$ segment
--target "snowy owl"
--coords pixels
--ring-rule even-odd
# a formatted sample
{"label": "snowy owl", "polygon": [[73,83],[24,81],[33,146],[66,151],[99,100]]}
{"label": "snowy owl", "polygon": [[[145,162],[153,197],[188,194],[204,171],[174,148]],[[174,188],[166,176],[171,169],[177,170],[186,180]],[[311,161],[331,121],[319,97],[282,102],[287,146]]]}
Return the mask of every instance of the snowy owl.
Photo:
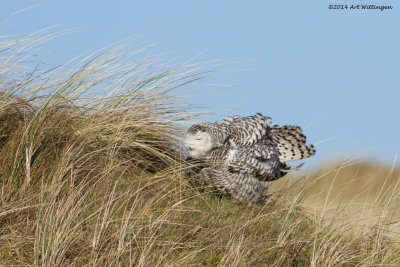
{"label": "snowy owl", "polygon": [[214,123],[202,123],[196,124],[189,128],[184,142],[188,155],[188,162],[196,162],[188,173],[192,181],[245,202],[256,202],[262,200],[264,194],[267,189],[262,182],[275,180],[282,177],[292,170],[285,162],[303,159],[316,154],[313,145],[306,145],[306,138],[303,134],[301,128],[297,126],[270,127],[271,119],[258,113],[253,116],[246,117],[230,116]]}

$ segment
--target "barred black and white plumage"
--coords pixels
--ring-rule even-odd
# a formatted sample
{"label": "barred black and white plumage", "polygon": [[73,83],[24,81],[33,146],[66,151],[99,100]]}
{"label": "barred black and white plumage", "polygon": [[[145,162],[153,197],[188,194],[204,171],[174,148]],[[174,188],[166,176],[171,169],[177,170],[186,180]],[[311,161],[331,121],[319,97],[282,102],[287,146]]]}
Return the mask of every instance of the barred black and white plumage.
{"label": "barred black and white plumage", "polygon": [[194,125],[189,129],[185,141],[185,145],[189,155],[188,159],[194,159],[204,164],[190,172],[190,177],[198,183],[243,201],[257,201],[261,199],[266,189],[262,182],[276,180],[287,174],[291,169],[285,162],[302,159],[315,155],[315,151],[312,145],[306,145],[306,138],[303,134],[301,128],[297,126],[270,127],[271,119],[258,113],[253,116],[245,117],[231,116],[214,123],[202,123]]}

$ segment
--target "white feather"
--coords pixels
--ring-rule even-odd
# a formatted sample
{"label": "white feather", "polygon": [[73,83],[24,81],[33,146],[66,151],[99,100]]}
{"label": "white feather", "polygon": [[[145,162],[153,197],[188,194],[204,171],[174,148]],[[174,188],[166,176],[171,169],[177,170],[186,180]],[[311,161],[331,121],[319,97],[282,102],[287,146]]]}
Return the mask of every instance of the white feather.
{"label": "white feather", "polygon": [[232,149],[228,152],[227,157],[227,162],[233,161],[234,158],[237,152],[237,151],[236,149]]}

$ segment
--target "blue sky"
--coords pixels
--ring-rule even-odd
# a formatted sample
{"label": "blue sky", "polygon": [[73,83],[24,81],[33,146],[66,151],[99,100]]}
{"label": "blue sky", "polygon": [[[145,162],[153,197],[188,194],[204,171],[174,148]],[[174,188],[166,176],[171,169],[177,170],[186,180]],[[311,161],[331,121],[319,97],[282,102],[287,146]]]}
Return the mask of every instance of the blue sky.
{"label": "blue sky", "polygon": [[[318,153],[313,162],[320,162],[328,158],[349,155],[365,157],[390,164],[400,151],[400,107],[400,2],[387,0],[363,1],[341,1],[356,4],[392,5],[394,10],[329,10],[328,5],[338,1],[219,1],[129,1],[125,0],[103,1],[85,0],[54,1],[2,0],[0,34],[28,34],[49,26],[62,24],[58,29],[74,29],[78,31],[50,42],[41,51],[43,61],[48,62],[81,55],[134,35],[146,33],[145,39],[159,43],[150,50],[154,53],[167,53],[184,61],[197,55],[196,62],[215,60],[235,62],[220,69],[243,69],[203,81],[205,90],[209,84],[232,85],[241,89],[226,90],[216,93],[206,93],[192,101],[195,103],[220,109],[232,108],[230,112],[213,116],[209,119],[218,119],[228,114],[250,115],[259,112],[272,117],[273,123],[302,125],[310,141],[317,143]],[[11,13],[37,4],[39,5],[29,10],[10,17],[5,17]]]}

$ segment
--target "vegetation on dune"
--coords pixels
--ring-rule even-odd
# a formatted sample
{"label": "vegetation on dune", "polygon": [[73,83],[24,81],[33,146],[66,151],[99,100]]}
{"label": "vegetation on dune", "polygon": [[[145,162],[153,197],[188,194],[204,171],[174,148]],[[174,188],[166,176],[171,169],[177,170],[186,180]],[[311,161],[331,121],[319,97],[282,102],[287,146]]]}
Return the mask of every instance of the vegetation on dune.
{"label": "vegetation on dune", "polygon": [[189,183],[185,176],[185,164],[179,151],[179,141],[183,131],[182,122],[189,120],[193,114],[178,104],[173,90],[205,76],[195,65],[170,68],[157,64],[157,57],[143,58],[120,47],[99,52],[67,70],[65,66],[59,67],[62,72],[33,70],[24,64],[25,52],[40,41],[31,37],[16,41],[3,40],[0,44],[0,80],[2,88],[0,98],[0,265],[90,266],[158,266],[272,266],[395,265],[400,262],[397,244],[386,237],[378,227],[361,234],[352,233],[352,223],[326,223],[305,213],[300,205],[307,196],[312,183],[291,196],[283,193],[269,198],[264,204],[248,206],[205,192]]}

